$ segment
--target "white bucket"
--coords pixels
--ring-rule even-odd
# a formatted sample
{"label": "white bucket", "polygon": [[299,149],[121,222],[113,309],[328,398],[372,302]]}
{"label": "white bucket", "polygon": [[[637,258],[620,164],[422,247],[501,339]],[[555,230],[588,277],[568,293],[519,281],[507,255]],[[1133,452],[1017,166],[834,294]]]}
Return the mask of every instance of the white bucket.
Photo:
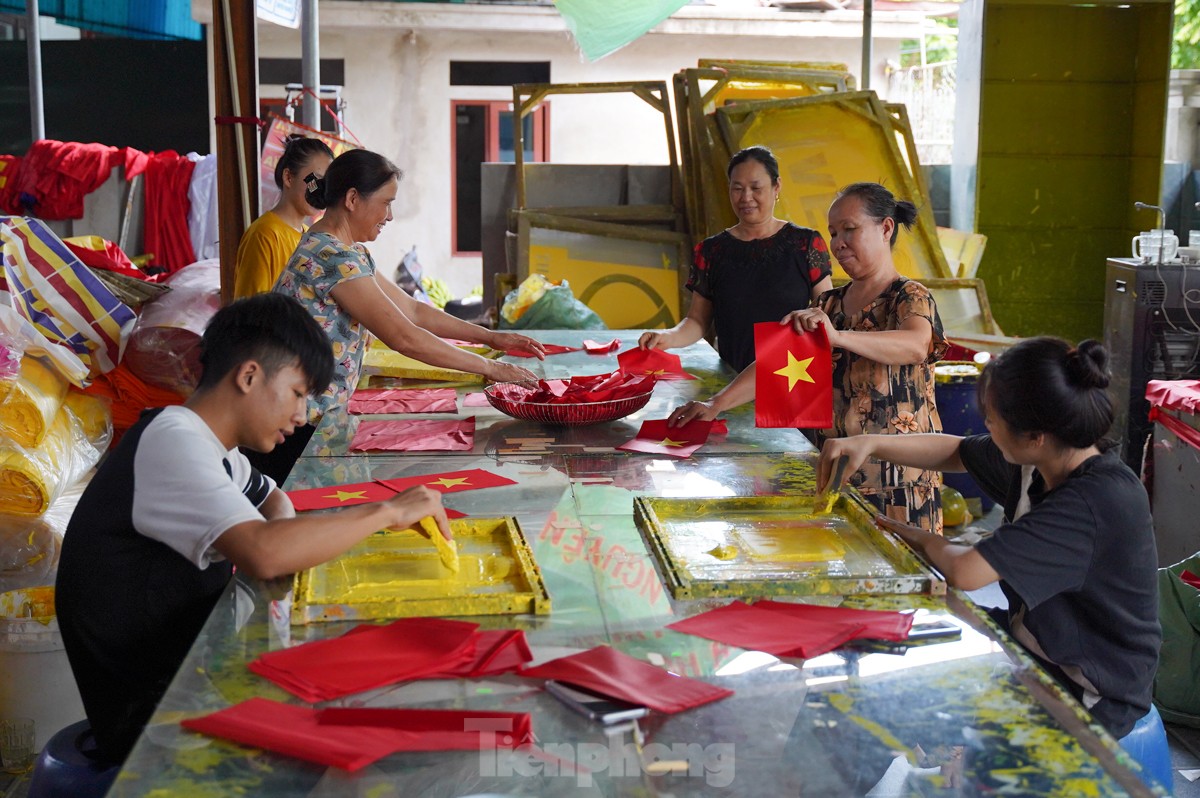
{"label": "white bucket", "polygon": [[51,736],[66,726],[83,719],[86,715],[72,674],[53,609],[53,586],[0,592],[0,717],[29,717],[35,720],[35,745],[39,751]]}

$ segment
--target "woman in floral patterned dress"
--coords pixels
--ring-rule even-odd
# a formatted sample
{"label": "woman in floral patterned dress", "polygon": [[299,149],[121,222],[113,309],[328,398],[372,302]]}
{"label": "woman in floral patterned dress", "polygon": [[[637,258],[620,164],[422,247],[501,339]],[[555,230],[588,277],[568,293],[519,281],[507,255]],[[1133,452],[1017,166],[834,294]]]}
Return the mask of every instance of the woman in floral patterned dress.
{"label": "woman in floral patterned dress", "polygon": [[[818,445],[827,439],[866,434],[910,434],[942,431],[934,397],[933,365],[948,348],[933,296],[922,284],[898,274],[891,254],[901,225],[907,228],[916,220],[917,210],[911,202],[897,201],[890,191],[876,183],[855,183],[840,191],[829,210],[829,249],[852,281],[822,294],[812,308],[795,310],[782,319],[801,333],[824,325],[833,351],[834,427],[817,433]],[[940,473],[874,460],[850,477],[849,482],[882,512],[897,520],[936,532],[941,532]],[[693,418],[713,418],[720,412],[754,399],[754,371],[752,366],[709,401],[688,403],[671,414],[670,423],[682,424]]]}
{"label": "woman in floral patterned dress", "polygon": [[489,330],[454,317],[434,307],[416,301],[383,275],[378,275],[372,256],[362,242],[373,242],[392,217],[391,205],[397,196],[400,170],[383,156],[366,150],[350,150],[332,161],[323,178],[314,178],[305,199],[312,207],[325,210],[324,216],[307,230],[272,290],[291,296],[305,306],[330,338],[335,360],[335,374],[329,389],[309,401],[309,425],[296,430],[287,442],[252,464],[281,484],[304,449],[318,421],[330,408],[346,405],[358,382],[363,357],[373,333],[392,349],[429,364],[479,374],[494,382],[536,378],[528,369],[477,355],[447,343],[442,337],[484,344],[499,350],[520,349],[540,358],[545,352],[541,344],[526,336]]}

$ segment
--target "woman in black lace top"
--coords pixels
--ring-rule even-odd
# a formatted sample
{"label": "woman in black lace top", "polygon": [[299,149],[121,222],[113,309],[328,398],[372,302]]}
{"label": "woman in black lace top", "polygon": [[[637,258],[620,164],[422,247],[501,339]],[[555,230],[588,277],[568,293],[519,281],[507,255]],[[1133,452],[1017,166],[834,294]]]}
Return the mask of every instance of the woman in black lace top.
{"label": "woman in black lace top", "polygon": [[687,288],[693,293],[687,316],[671,330],[645,332],[639,340],[639,347],[669,349],[687,346],[701,339],[714,325],[718,352],[723,360],[739,372],[754,361],[753,323],[776,321],[798,308],[808,308],[814,298],[832,287],[830,259],[826,244],[819,233],[773,216],[781,185],[777,160],[768,148],[757,145],[740,151],[731,158],[728,169],[730,200],[739,220],[736,225],[701,242],[696,248]]}

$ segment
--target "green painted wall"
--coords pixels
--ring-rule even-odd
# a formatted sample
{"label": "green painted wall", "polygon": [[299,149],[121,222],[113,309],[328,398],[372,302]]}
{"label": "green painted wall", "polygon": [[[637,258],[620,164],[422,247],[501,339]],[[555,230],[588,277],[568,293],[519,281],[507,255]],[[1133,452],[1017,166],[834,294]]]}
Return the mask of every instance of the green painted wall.
{"label": "green painted wall", "polygon": [[[964,124],[962,109],[977,115],[975,163],[956,154],[956,170],[966,168],[974,179],[974,229],[989,238],[979,275],[985,280],[994,316],[1009,335],[1055,334],[1074,340],[1102,335],[1105,258],[1127,254],[1132,236],[1157,224],[1154,212],[1134,210],[1134,201],[1159,202],[1172,26],[1172,5],[1168,2],[1085,4],[969,0],[965,15],[974,15],[980,43],[973,64],[960,62],[960,124]],[[977,103],[961,101],[962,89],[977,92]]]}

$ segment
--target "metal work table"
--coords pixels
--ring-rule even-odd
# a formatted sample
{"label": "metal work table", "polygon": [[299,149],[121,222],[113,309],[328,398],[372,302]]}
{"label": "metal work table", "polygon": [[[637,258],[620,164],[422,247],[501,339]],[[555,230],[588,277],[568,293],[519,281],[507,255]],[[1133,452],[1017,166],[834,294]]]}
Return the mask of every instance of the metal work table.
{"label": "metal work table", "polygon": [[[352,774],[182,731],[177,721],[257,696],[296,702],[295,698],[245,668],[254,657],[287,644],[341,634],[350,622],[289,626],[277,619],[263,587],[231,582],[109,795],[115,796],[671,796],[731,794],[742,796],[863,796],[878,785],[877,795],[966,796],[978,795],[1069,796],[1150,795],[1115,742],[956,590],[945,596],[847,597],[846,605],[886,609],[912,608],[962,625],[962,639],[913,647],[903,654],[841,650],[807,660],[783,660],[663,629],[668,622],[720,605],[726,600],[674,601],[665,589],[632,515],[633,496],[701,497],[812,492],[814,450],[796,430],[755,430],[752,407],[729,415],[730,432],[685,461],[607,450],[631,437],[643,418],[661,418],[684,398],[707,396],[733,375],[703,342],[682,351],[684,366],[702,380],[660,383],[650,404],[629,419],[594,427],[556,429],[514,421],[488,408],[464,408],[478,419],[473,453],[351,455],[330,446],[347,433],[348,419],[326,419],[289,480],[290,489],[482,467],[517,480],[519,485],[448,494],[445,504],[473,516],[516,516],[534,552],[554,603],[551,615],[467,617],[485,629],[524,628],[538,662],[605,643],[671,670],[735,690],[729,698],[673,715],[658,714],[609,730],[572,713],[532,681],[515,676],[410,682],[353,696],[329,705],[531,711],[538,746],[531,750],[395,754]],[[548,376],[613,370],[616,358],[576,353],[528,362]],[[545,451],[496,456],[509,438],[555,438]],[[553,343],[577,343],[580,333],[546,332],[538,336]],[[626,348],[637,333],[620,331]]]}

